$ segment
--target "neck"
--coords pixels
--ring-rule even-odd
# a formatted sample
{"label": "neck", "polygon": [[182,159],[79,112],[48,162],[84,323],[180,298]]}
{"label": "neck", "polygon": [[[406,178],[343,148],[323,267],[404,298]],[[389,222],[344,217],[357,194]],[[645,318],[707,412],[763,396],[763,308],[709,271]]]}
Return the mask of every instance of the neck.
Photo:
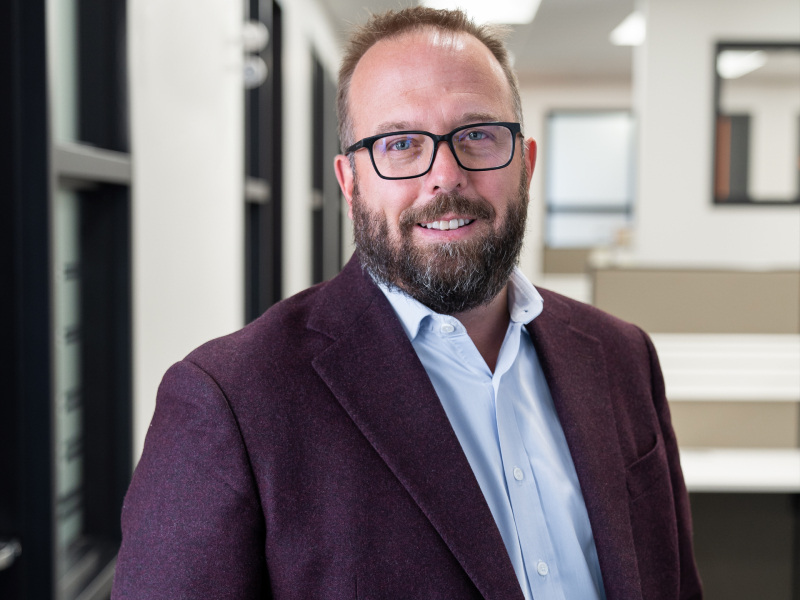
{"label": "neck", "polygon": [[491,371],[495,370],[500,349],[504,340],[510,319],[508,308],[507,284],[498,295],[488,304],[465,312],[452,315],[458,319],[464,326],[473,342]]}

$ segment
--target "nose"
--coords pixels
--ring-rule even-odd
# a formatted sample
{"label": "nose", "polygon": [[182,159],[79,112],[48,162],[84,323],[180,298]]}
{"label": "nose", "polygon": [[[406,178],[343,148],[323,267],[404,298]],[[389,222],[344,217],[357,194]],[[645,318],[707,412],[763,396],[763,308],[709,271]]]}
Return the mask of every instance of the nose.
{"label": "nose", "polygon": [[454,156],[447,142],[443,141],[439,144],[433,164],[430,171],[427,176],[426,181],[432,193],[438,193],[442,192],[447,193],[456,189],[465,187],[467,174],[459,165]]}

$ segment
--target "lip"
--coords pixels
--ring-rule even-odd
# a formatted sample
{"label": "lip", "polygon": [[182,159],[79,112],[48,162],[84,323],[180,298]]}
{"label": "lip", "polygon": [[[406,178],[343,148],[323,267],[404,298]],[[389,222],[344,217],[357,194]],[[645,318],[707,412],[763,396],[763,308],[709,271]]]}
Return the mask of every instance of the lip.
{"label": "lip", "polygon": [[429,222],[446,220],[447,221],[455,219],[475,220],[475,217],[471,215],[460,214],[454,213],[446,213],[440,216],[435,219]]}

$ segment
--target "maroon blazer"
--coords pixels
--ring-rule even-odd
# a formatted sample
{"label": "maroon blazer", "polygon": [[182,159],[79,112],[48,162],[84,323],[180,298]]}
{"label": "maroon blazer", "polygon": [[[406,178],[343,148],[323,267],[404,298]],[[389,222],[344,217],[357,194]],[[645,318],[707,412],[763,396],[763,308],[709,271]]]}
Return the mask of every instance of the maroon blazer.
{"label": "maroon blazer", "polygon": [[[385,296],[353,259],[339,276],[278,304],[242,330],[202,346],[168,371],[159,389],[156,410],[122,512],[123,539],[117,566],[112,598],[349,599],[460,599],[523,600],[523,595],[490,510],[433,387]],[[642,331],[588,306],[541,289],[545,311],[528,326],[571,452],[591,522],[608,600],[661,600],[701,598],[700,584],[692,555],[690,513],[659,365],[652,343]]]}

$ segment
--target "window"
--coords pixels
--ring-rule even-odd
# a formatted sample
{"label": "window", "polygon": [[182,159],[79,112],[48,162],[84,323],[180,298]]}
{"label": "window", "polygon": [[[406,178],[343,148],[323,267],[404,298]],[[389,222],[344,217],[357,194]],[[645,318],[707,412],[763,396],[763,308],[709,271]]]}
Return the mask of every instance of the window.
{"label": "window", "polygon": [[274,303],[281,299],[282,165],[282,76],[281,71],[282,25],[280,5],[273,1],[248,0],[250,22],[261,22],[266,28],[268,42],[249,59],[261,60],[267,76],[245,91],[245,307],[245,317],[248,322],[258,317]]}
{"label": "window", "polygon": [[714,145],[713,200],[716,205],[795,205],[800,202],[800,43],[718,43],[715,64],[715,120]]}
{"label": "window", "polygon": [[632,115],[626,111],[591,111],[583,112],[555,111],[548,116],[546,147],[545,198],[546,202],[545,243],[548,248],[573,249],[612,245],[620,234],[631,226],[634,190],[634,127]]}
{"label": "window", "polygon": [[8,85],[0,86],[2,174],[10,184],[1,198],[4,252],[0,256],[3,278],[1,361],[9,395],[0,405],[1,475],[5,492],[0,500],[0,543],[14,539],[23,550],[0,578],[0,596],[54,598],[102,597],[110,591],[116,554],[121,540],[119,514],[131,474],[130,158],[128,152],[125,0],[11,0],[0,7],[0,39],[6,45],[0,55],[0,71]]}
{"label": "window", "polygon": [[312,283],[318,283],[332,278],[341,270],[342,264],[341,240],[342,222],[340,192],[333,165],[334,158],[339,152],[339,140],[337,128],[336,101],[337,87],[328,75],[318,57],[313,56],[312,106],[312,128],[309,143],[311,151],[313,201],[312,212]]}

